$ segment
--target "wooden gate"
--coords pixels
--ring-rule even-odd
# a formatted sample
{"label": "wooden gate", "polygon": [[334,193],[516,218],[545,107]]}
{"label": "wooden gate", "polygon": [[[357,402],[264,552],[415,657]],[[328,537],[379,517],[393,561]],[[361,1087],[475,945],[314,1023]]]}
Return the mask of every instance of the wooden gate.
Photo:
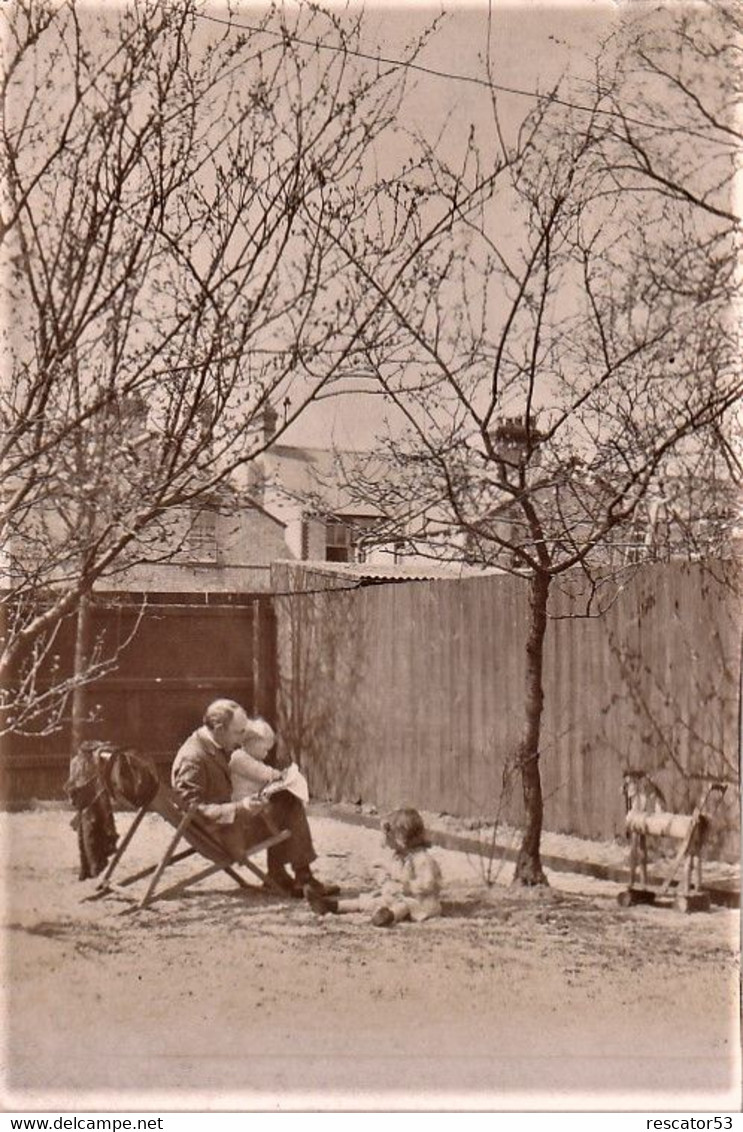
{"label": "wooden gate", "polygon": [[[276,626],[270,595],[220,594],[195,594],[96,594],[92,606],[92,635],[106,656],[111,654],[136,631],[132,639],[120,652],[115,670],[88,686],[87,704],[90,720],[85,724],[85,738],[101,738],[132,747],[155,759],[164,775],[181,741],[200,724],[205,706],[219,695],[238,700],[251,712],[259,713],[275,723],[276,689]],[[69,760],[70,720],[66,718],[61,729],[46,737],[5,736],[0,761],[0,799],[8,806],[22,805],[32,799],[61,798]],[[70,618],[57,640],[62,672],[71,670],[74,642],[74,618]]]}

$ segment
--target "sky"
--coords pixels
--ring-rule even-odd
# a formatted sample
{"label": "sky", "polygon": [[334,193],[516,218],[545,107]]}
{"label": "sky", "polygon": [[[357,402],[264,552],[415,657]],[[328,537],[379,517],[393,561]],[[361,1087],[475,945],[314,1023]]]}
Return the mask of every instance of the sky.
{"label": "sky", "polygon": [[[562,75],[578,90],[581,76],[590,73],[591,61],[601,42],[614,28],[620,6],[605,0],[590,0],[578,5],[555,0],[540,4],[527,0],[514,4],[494,0],[492,20],[492,74],[495,83],[525,91],[549,89]],[[468,133],[471,123],[480,128],[491,120],[490,95],[486,88],[466,81],[416,73],[401,110],[400,121],[411,130],[422,129],[430,138],[449,120],[441,145],[456,146]],[[383,421],[383,404],[377,399],[365,399],[362,410],[357,395],[329,399],[310,407],[281,439],[287,444],[354,449],[372,448]],[[440,27],[425,46],[418,60],[423,66],[453,74],[484,78],[488,23],[488,4],[478,2],[469,4],[447,3]],[[442,10],[423,3],[377,0],[366,5],[366,33],[370,50],[389,57],[400,57],[406,43],[418,36]],[[505,131],[515,128],[534,103],[529,97],[501,93],[498,108]]]}

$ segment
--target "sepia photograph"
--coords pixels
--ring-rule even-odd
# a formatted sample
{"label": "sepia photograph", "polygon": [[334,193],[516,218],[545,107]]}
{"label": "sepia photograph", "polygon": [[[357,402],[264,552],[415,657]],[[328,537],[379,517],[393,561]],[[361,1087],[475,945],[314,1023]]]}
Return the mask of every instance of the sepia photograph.
{"label": "sepia photograph", "polygon": [[0,844],[2,895],[0,1107],[10,1113],[740,1112],[740,997],[741,479],[741,323],[743,7],[733,0],[3,0],[0,219]]}

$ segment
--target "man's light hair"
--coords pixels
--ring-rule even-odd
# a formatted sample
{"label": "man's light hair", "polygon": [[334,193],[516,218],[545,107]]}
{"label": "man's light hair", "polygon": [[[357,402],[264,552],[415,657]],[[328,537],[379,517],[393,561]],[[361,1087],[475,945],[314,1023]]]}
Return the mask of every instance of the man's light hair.
{"label": "man's light hair", "polygon": [[218,699],[209,704],[205,711],[203,723],[213,732],[219,728],[224,727],[229,725],[237,712],[245,710],[235,700],[224,699]]}

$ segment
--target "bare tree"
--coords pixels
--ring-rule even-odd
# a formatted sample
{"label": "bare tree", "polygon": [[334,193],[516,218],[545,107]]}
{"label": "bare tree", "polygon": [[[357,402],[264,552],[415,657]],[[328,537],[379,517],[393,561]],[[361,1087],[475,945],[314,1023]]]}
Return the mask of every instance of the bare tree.
{"label": "bare tree", "polygon": [[[605,93],[607,127],[598,158],[603,173],[601,191],[609,197],[641,196],[643,223],[637,234],[644,271],[657,301],[675,304],[678,298],[709,311],[716,307],[716,319],[734,341],[739,282],[737,273],[743,233],[740,198],[736,191],[742,149],[740,68],[743,51],[743,23],[739,6],[724,0],[704,0],[699,4],[650,10],[633,9],[607,45],[612,63],[599,66],[598,84]],[[739,445],[740,421],[731,412],[684,449],[684,459],[658,482],[634,522],[636,532],[658,555],[729,556],[740,535],[738,520],[742,474]]]}
{"label": "bare tree", "polygon": [[[680,263],[677,228],[659,222],[641,185],[621,184],[616,158],[616,114],[607,112],[607,92],[600,83],[591,106],[571,113],[553,98],[545,100],[527,121],[516,148],[509,153],[494,112],[494,133],[508,159],[495,158],[499,176],[487,183],[488,150],[471,137],[458,167],[426,151],[427,210],[457,206],[451,228],[394,286],[357,250],[344,245],[365,289],[374,288],[386,301],[366,341],[364,373],[389,404],[394,425],[385,443],[391,473],[386,483],[358,477],[357,496],[377,506],[387,531],[395,526],[415,551],[497,567],[522,575],[529,590],[529,628],[526,641],[522,739],[514,758],[522,779],[525,821],[515,878],[521,884],[546,883],[539,858],[543,808],[539,763],[543,692],[543,647],[554,580],[580,570],[594,588],[612,567],[623,564],[630,525],[664,476],[678,481],[731,412],[741,392],[737,334],[719,286],[703,297],[698,286],[681,288],[659,271],[656,251]],[[710,214],[694,201],[683,235],[694,242],[700,273],[723,282],[733,271],[730,217],[719,217],[728,241],[710,243]],[[473,196],[467,189],[472,170],[493,192]],[[652,243],[645,227],[653,222]]]}
{"label": "bare tree", "polygon": [[317,394],[343,375],[350,354],[378,304],[377,296],[350,297],[348,261],[325,233],[331,218],[350,234],[364,226],[367,199],[358,188],[375,184],[377,143],[394,125],[413,43],[399,65],[358,69],[351,54],[362,33],[362,20],[308,6],[290,13],[271,8],[249,24],[190,0],[147,0],[119,7],[22,0],[3,9],[1,261],[8,317],[2,339],[4,375],[0,396],[0,448],[3,482],[0,528],[7,568],[0,670],[5,729],[40,730],[55,725],[71,684],[54,668],[54,636],[95,584],[115,585],[117,571],[177,550],[173,514],[212,496],[236,469],[263,451],[261,416],[267,403],[292,399],[285,429]]}
{"label": "bare tree", "polygon": [[[606,98],[605,108],[610,112],[605,139],[604,166],[617,194],[639,191],[652,199],[651,211],[677,221],[686,213],[706,214],[714,226],[707,231],[711,242],[700,244],[698,237],[683,249],[677,241],[676,255],[707,260],[707,270],[715,266],[715,246],[740,228],[742,218],[735,192],[735,175],[739,169],[743,131],[740,119],[741,95],[739,78],[743,43],[743,20],[739,5],[726,0],[705,0],[693,5],[674,5],[653,10],[631,9],[608,44],[609,52],[599,68],[598,82]],[[724,277],[729,277],[728,255],[723,254]]]}

